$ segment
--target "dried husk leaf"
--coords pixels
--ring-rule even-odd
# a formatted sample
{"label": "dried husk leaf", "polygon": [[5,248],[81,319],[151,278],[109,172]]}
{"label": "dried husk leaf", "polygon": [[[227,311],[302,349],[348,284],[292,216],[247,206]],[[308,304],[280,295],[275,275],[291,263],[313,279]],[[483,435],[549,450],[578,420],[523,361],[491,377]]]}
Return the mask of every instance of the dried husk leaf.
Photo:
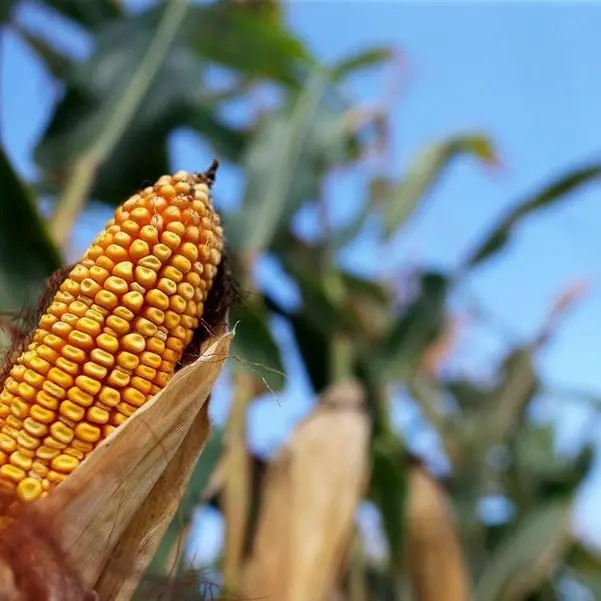
{"label": "dried husk leaf", "polygon": [[407,527],[406,536],[407,566],[414,594],[417,601],[467,601],[471,598],[469,576],[453,520],[451,507],[447,496],[442,486],[433,479],[422,467],[412,466],[408,473]]}
{"label": "dried husk leaf", "polygon": [[166,531],[178,508],[197,462],[203,450],[210,433],[209,410],[209,401],[203,404],[180,447],[173,457],[153,488],[150,494],[140,507],[114,549],[99,578],[96,590],[102,600],[111,601],[128,601],[136,589],[142,575],[151,562]]}
{"label": "dried husk leaf", "polygon": [[362,388],[354,381],[344,381],[331,388],[310,416],[300,424],[267,471],[256,532],[249,559],[244,567],[242,594],[253,598],[264,597],[281,601],[325,601],[339,575],[341,563],[353,536],[356,509],[364,491],[368,476],[369,455],[368,450],[370,424],[368,416],[363,409],[364,395]]}
{"label": "dried husk leaf", "polygon": [[[228,356],[232,333],[223,333],[207,340],[198,359],[178,372],[165,388],[110,435],[66,481],[39,503],[41,511],[55,516],[55,529],[60,535],[58,542],[69,563],[88,587],[105,583],[111,569],[113,579],[120,579],[120,574],[114,570],[143,565],[174,513],[183,487],[194,463],[190,447],[197,434],[190,429],[203,420],[198,417]],[[116,551],[127,556],[130,566],[123,564],[116,566],[108,561]],[[112,595],[101,599],[125,599],[118,590],[112,590]],[[203,440],[196,438],[196,459],[201,452]],[[150,524],[153,518],[158,519],[153,532]],[[157,511],[171,512],[159,517]],[[127,582],[123,588],[131,586],[131,580]],[[139,541],[138,552],[134,549]]]}

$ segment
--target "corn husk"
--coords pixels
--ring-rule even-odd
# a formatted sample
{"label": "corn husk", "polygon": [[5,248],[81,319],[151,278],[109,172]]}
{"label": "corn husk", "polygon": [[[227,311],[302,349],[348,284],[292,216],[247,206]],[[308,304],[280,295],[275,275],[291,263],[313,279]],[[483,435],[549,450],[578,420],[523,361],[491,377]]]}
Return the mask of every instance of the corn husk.
{"label": "corn husk", "polygon": [[406,562],[415,601],[470,601],[470,587],[469,576],[456,530],[449,501],[443,487],[422,468],[418,466],[410,467],[408,478],[408,494],[406,520]]}
{"label": "corn husk", "polygon": [[331,388],[309,417],[299,425],[267,471],[256,533],[249,558],[244,567],[241,594],[253,598],[262,597],[284,601],[325,601],[339,576],[342,560],[347,552],[353,535],[356,510],[367,482],[369,459],[368,447],[370,426],[368,415],[363,411],[364,394],[359,384],[348,380]]}
{"label": "corn husk", "polygon": [[40,510],[56,517],[54,527],[58,535],[58,542],[69,563],[87,586],[99,589],[101,601],[128,600],[173,516],[209,433],[207,414],[209,394],[228,356],[232,333],[222,333],[205,342],[200,357],[193,363],[181,369],[165,388],[110,435],[67,480],[40,502]]}

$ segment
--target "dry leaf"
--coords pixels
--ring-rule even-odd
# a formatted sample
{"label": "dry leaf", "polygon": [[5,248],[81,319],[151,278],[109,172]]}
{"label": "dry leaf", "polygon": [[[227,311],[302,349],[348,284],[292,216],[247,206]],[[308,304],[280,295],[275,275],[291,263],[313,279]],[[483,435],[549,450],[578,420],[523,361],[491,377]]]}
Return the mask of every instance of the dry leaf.
{"label": "dry leaf", "polygon": [[[138,520],[147,520],[153,513],[153,506],[175,510],[175,501],[182,490],[169,491],[160,477],[175,464],[189,452],[187,436],[199,413],[207,399],[228,355],[232,333],[210,338],[203,347],[202,355],[193,363],[181,369],[166,387],[110,435],[86,460],[81,466],[50,495],[39,502],[40,510],[56,517],[56,531],[61,534],[59,543],[70,564],[79,574],[86,585],[94,587],[97,582],[106,582],[103,569],[112,556],[116,549],[128,555],[133,567],[147,561],[147,555],[160,532],[147,532],[136,559],[128,550],[131,544],[122,536],[140,537]],[[184,478],[183,474],[167,471],[165,477],[175,482]],[[173,500],[154,498],[146,504],[148,497],[154,494],[174,496]],[[163,529],[174,514],[163,517],[156,529]],[[181,461],[182,470],[189,470],[191,461]],[[119,574],[112,571],[112,578],[120,578]]]}
{"label": "dry leaf", "polygon": [[468,601],[470,597],[470,587],[468,574],[459,540],[456,531],[448,498],[443,488],[419,466],[412,466],[408,473],[407,530],[406,547],[408,551],[406,561],[416,601]]}
{"label": "dry leaf", "polygon": [[354,529],[355,513],[367,481],[369,460],[369,419],[363,408],[364,392],[356,381],[347,381],[332,387],[310,416],[298,426],[267,472],[256,532],[250,557],[244,569],[243,594],[252,598],[263,597],[280,601],[325,601],[338,576],[342,559],[348,548]]}

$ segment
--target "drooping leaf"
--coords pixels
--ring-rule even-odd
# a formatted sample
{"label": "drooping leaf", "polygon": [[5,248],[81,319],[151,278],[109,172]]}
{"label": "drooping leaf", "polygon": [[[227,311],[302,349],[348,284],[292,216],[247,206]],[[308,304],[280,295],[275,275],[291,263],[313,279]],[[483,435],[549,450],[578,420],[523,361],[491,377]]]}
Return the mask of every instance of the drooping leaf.
{"label": "drooping leaf", "polygon": [[357,71],[377,66],[389,60],[393,56],[393,52],[391,48],[387,46],[383,46],[360,51],[343,59],[331,67],[332,74],[335,80],[340,80]]}
{"label": "drooping leaf", "polygon": [[389,333],[381,348],[381,364],[386,374],[407,374],[416,368],[429,345],[439,336],[444,326],[445,314],[445,307],[449,282],[443,274],[436,272],[423,272],[421,276],[420,292],[404,313],[395,322],[390,329]]}
{"label": "drooping leaf", "polygon": [[23,25],[17,23],[12,26],[33,50],[44,64],[49,73],[58,81],[62,82],[63,80],[67,79],[73,68],[74,62],[71,58],[52,46],[49,42],[37,33],[29,30]]}
{"label": "drooping leaf", "polygon": [[226,221],[235,250],[250,252],[268,249],[276,234],[302,201],[316,193],[319,180],[316,171],[315,120],[324,93],[326,82],[319,72],[315,73],[295,102],[281,113],[264,119],[253,137],[243,160],[247,181],[243,209]]}
{"label": "drooping leaf", "polygon": [[485,237],[470,254],[465,263],[468,267],[473,267],[491,258],[503,249],[509,241],[515,229],[524,218],[539,210],[548,208],[564,200],[568,200],[571,193],[601,178],[601,164],[597,162],[571,171],[557,178],[549,185],[529,196],[524,200],[518,203],[508,213]]}
{"label": "drooping leaf", "polygon": [[465,134],[435,143],[424,150],[412,164],[400,183],[392,189],[384,208],[385,234],[389,236],[404,224],[419,204],[434,187],[452,161],[460,156],[465,155],[476,158],[479,162],[490,165],[494,164],[497,160],[495,150],[491,142],[485,136],[478,134]]}
{"label": "drooping leaf", "polygon": [[249,302],[236,304],[230,311],[230,322],[236,329],[236,336],[232,345],[232,353],[236,367],[249,373],[259,380],[263,381],[268,388],[274,391],[281,390],[286,382],[280,352],[267,323],[268,313],[257,303]]}
{"label": "drooping leaf", "polygon": [[404,511],[407,494],[406,465],[404,454],[398,444],[377,439],[372,449],[373,465],[368,497],[378,506],[381,515],[393,562],[400,562],[403,552],[403,544],[405,531],[404,520]]}
{"label": "drooping leaf", "polygon": [[65,17],[91,29],[97,29],[110,21],[118,18],[123,15],[122,4],[121,0],[95,0],[91,2],[88,0],[44,0],[45,4]]}
{"label": "drooping leaf", "polygon": [[299,68],[312,62],[308,51],[304,44],[289,31],[285,30],[277,20],[260,18],[234,3],[222,2],[209,5],[192,5],[184,29],[184,39],[200,56],[250,76],[257,76],[267,78],[283,84],[298,86],[302,81]]}
{"label": "drooping leaf", "polygon": [[0,25],[10,20],[12,12],[17,3],[17,0],[4,0],[0,5]]}
{"label": "drooping leaf", "polygon": [[[114,205],[120,203],[134,191],[168,171],[167,137],[174,128],[188,126],[215,144],[215,149],[221,157],[236,160],[244,145],[243,135],[217,118],[217,107],[205,100],[200,62],[182,45],[174,42],[166,48],[164,58],[158,60],[157,69],[147,90],[136,99],[138,106],[120,134],[113,149],[100,164],[91,196]],[[112,23],[99,32],[94,54],[72,74],[65,94],[57,106],[47,129],[36,147],[35,156],[39,165],[55,185],[61,184],[65,169],[103,136],[116,111],[123,107],[134,73],[141,73],[140,66],[156,36],[160,13],[153,13]]]}
{"label": "drooping leaf", "polygon": [[569,527],[572,504],[572,497],[568,496],[541,503],[517,522],[512,531],[491,556],[477,582],[475,600],[480,601],[503,601],[508,598],[517,601],[525,601],[530,593],[536,588],[543,579],[549,576],[557,560],[567,547],[571,538]]}
{"label": "drooping leaf", "polygon": [[38,211],[35,200],[31,197],[10,163],[4,149],[0,147],[0,311],[20,309],[28,305],[39,292],[42,281],[62,265],[62,258],[48,235],[45,225]]}

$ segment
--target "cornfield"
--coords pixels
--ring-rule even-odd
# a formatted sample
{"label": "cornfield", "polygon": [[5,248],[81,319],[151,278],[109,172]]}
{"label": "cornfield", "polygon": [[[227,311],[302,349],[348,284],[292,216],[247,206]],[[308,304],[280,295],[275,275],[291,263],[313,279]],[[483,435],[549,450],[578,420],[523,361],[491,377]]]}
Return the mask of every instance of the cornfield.
{"label": "cornfield", "polygon": [[[283,5],[276,1],[196,3],[168,0],[133,11],[117,0],[38,2],[49,23],[73,26],[92,48],[86,59],[78,58],[24,18],[27,3],[14,0],[0,8],[1,30],[29,49],[60,89],[33,152],[37,176],[23,177],[3,142],[0,164],[0,601],[171,601],[221,599],[295,601],[561,601],[567,582],[595,598],[601,594],[601,555],[571,528],[575,499],[594,458],[592,438],[569,458],[555,452],[553,427],[531,418],[530,410],[551,388],[537,362],[589,289],[588,281],[573,279],[557,292],[531,339],[508,343],[490,381],[454,372],[451,365],[466,326],[451,306],[469,275],[504,252],[523,224],[547,207],[574,200],[583,190],[600,190],[601,162],[584,159],[526,193],[467,252],[452,271],[413,264],[411,273],[375,275],[350,271],[339,258],[374,223],[382,258],[459,161],[487,174],[498,170],[502,160],[494,141],[482,131],[464,131],[423,147],[400,176],[389,164],[393,101],[376,97],[368,107],[351,95],[349,83],[358,71],[390,73],[392,90],[404,62],[395,48],[368,48],[334,63],[319,59],[286,23]],[[285,441],[266,456],[252,441],[255,410],[262,405],[274,420],[292,383],[291,354],[295,354],[310,387],[311,402]],[[401,394],[433,432],[449,469],[443,474],[413,448],[393,417]],[[223,541],[211,565],[199,565],[192,550],[206,536],[196,517],[206,507],[222,516]],[[169,147],[171,134],[184,128],[208,148],[205,164],[179,164]],[[339,173],[356,174],[348,217],[341,222],[333,217],[329,183]],[[491,494],[511,502],[512,516],[492,524],[481,517],[479,507]],[[286,300],[285,285],[268,287],[258,273],[267,257],[294,287],[296,302]],[[303,235],[297,224],[300,213],[310,211],[314,235]],[[243,124],[226,116],[236,103],[245,106]],[[377,526],[366,529],[361,514],[377,515]],[[579,399],[595,408],[594,393]],[[231,193],[236,207],[222,200]]]}

